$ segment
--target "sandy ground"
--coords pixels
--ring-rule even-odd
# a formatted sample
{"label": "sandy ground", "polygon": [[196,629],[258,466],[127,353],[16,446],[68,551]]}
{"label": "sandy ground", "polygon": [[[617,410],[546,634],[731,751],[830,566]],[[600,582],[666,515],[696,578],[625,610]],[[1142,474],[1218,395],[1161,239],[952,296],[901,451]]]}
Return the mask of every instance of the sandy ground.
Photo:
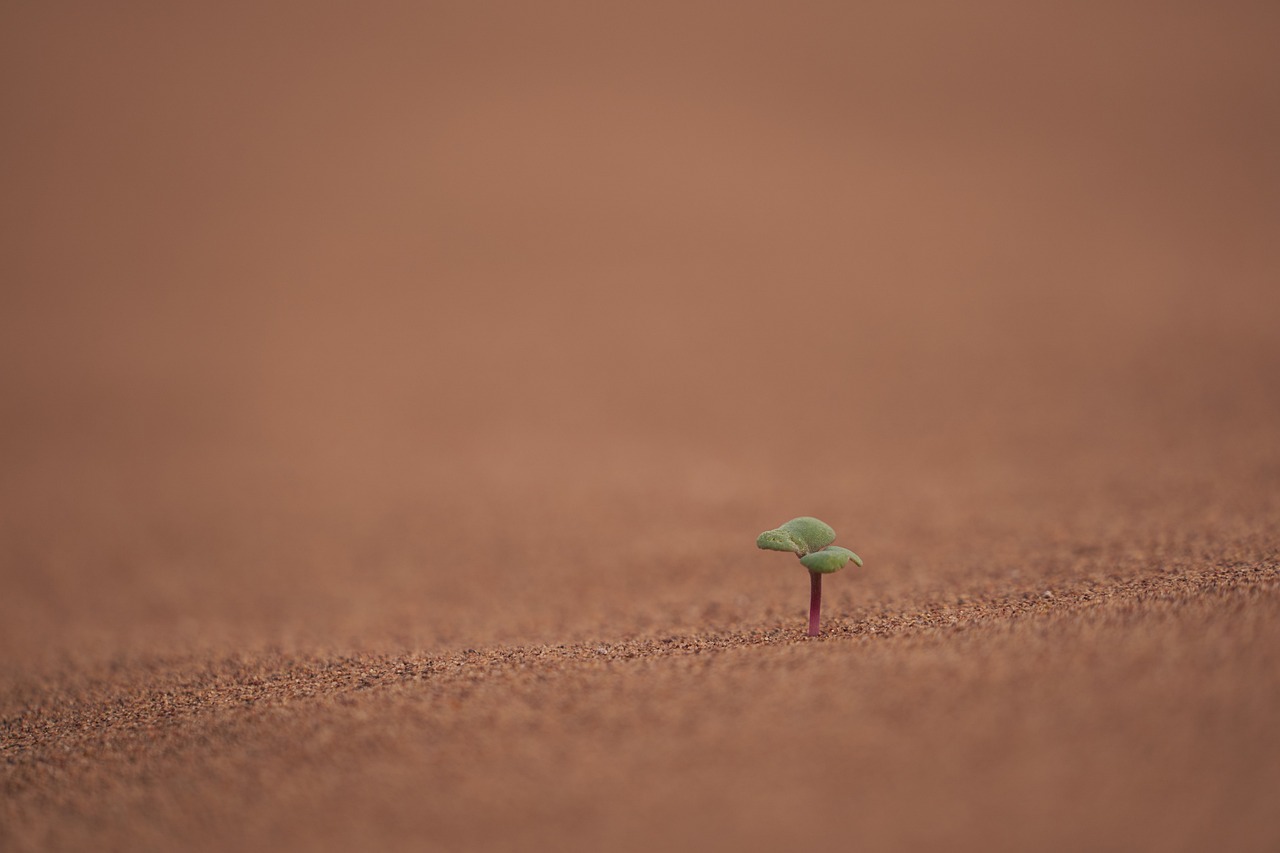
{"label": "sandy ground", "polygon": [[[1280,842],[1280,335],[1280,17],[1272,4],[797,4],[393,4],[216,4],[200,12],[137,4],[7,4],[0,8],[0,288],[0,850],[784,850],[1278,850]],[[755,534],[800,513],[826,518],[867,564],[827,579],[823,638],[804,639],[808,578],[788,555],[756,551]]]}

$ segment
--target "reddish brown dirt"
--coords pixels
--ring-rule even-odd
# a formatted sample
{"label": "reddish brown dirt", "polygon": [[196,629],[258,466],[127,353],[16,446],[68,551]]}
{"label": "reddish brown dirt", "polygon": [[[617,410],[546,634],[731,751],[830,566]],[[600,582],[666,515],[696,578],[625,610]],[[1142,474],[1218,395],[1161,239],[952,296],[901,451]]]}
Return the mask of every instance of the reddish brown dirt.
{"label": "reddish brown dirt", "polygon": [[[138,5],[8,4],[0,8],[0,282],[0,849],[778,850],[1274,850],[1280,847],[1280,444],[1280,77],[1275,4],[1159,4],[1033,11],[1030,4],[799,4],[780,6],[537,4],[212,5],[201,13]],[[754,550],[754,535],[800,513],[828,519],[867,565],[827,578],[823,638],[804,639],[808,581],[790,556]]]}

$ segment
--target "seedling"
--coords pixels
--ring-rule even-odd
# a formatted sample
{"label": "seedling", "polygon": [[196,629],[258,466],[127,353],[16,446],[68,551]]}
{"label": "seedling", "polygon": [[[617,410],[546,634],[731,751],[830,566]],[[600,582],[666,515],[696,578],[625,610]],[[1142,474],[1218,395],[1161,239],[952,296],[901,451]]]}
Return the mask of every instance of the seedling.
{"label": "seedling", "polygon": [[834,529],[820,520],[810,517],[799,517],[787,522],[776,529],[763,532],[757,538],[757,547],[764,550],[788,551],[796,554],[804,567],[809,570],[811,581],[811,591],[808,636],[820,636],[819,626],[821,605],[821,581],[823,575],[838,571],[851,561],[861,568],[863,561],[857,554],[845,548],[831,544],[836,537]]}

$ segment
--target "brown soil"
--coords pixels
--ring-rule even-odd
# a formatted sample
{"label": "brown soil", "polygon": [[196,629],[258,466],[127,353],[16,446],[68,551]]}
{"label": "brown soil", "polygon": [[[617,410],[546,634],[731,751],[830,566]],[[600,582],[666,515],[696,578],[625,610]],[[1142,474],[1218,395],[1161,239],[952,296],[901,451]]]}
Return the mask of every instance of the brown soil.
{"label": "brown soil", "polygon": [[[1274,850],[1280,847],[1280,335],[1280,80],[1274,3],[1031,10],[1031,4],[800,4],[777,6],[554,4],[371,4],[356,12],[211,3],[206,11],[10,3],[0,8],[0,281],[0,849],[778,850]],[[754,549],[755,534],[800,513],[826,518],[867,564],[827,578],[823,637],[803,637],[809,582],[791,557]]]}

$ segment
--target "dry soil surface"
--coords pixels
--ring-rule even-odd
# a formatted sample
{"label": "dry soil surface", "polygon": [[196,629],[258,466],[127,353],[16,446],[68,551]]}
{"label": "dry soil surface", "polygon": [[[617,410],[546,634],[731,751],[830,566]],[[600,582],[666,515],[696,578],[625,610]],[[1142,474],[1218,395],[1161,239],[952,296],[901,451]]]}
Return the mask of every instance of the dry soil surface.
{"label": "dry soil surface", "polygon": [[[1280,18],[1274,4],[679,3],[11,4],[0,5],[0,463],[0,850],[1280,850],[1280,106]],[[867,564],[827,578],[823,637],[803,637],[809,582],[791,556],[754,549],[755,534],[802,513],[824,517]]]}

